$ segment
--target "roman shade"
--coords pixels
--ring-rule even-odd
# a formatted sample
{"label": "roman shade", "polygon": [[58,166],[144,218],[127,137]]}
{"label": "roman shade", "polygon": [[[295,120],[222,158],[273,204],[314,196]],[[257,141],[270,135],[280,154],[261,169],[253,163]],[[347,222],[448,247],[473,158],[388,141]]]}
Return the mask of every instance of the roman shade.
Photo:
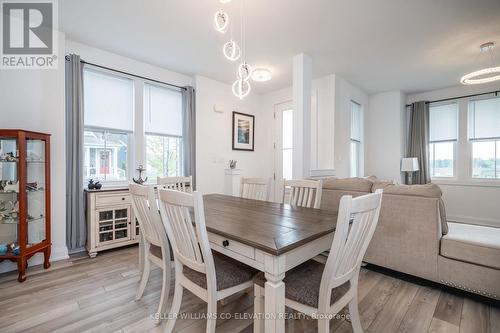
{"label": "roman shade", "polygon": [[134,128],[134,87],[133,80],[101,71],[86,67],[84,71],[83,79],[84,103],[85,110],[84,115],[84,123],[86,127],[109,128],[129,132],[133,132]]}
{"label": "roman shade", "polygon": [[457,141],[458,117],[458,106],[456,102],[451,104],[441,105],[435,106],[431,105],[429,110],[430,126],[430,136],[429,138],[430,142]]}
{"label": "roman shade", "polygon": [[500,139],[500,97],[480,100],[470,101],[468,111],[469,139],[472,140]]}
{"label": "roman shade", "polygon": [[146,83],[144,87],[145,125],[145,129],[146,133],[174,136],[183,136],[183,111],[182,94],[179,90]]}

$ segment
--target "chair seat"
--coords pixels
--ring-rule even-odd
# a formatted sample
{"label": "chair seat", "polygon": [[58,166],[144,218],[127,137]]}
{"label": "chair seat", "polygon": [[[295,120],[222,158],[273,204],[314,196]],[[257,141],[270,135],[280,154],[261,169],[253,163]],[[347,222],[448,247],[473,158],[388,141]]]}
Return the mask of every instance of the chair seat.
{"label": "chair seat", "polygon": [[453,259],[489,267],[496,269],[500,269],[500,228],[489,227],[469,224],[452,223],[448,222],[448,233],[441,238],[441,255]]}
{"label": "chair seat", "polygon": [[162,252],[161,247],[153,244],[150,244],[150,254],[151,254],[156,257],[160,259],[162,259]]}
{"label": "chair seat", "polygon": [[[252,280],[257,271],[250,267],[233,259],[213,251],[213,255],[216,275],[217,291],[233,287]],[[183,270],[183,274],[190,280],[201,287],[207,289],[206,275],[196,271],[184,265]]]}
{"label": "chair seat", "polygon": [[[319,297],[319,292],[321,280],[325,265],[314,260],[310,260],[287,272],[283,281],[285,284],[285,298],[316,308],[318,307]],[[330,303],[333,304],[344,295],[348,292],[350,285],[349,281],[344,284],[334,289],[333,288]],[[264,288],[265,280],[264,273],[260,272],[254,279],[254,283]]]}

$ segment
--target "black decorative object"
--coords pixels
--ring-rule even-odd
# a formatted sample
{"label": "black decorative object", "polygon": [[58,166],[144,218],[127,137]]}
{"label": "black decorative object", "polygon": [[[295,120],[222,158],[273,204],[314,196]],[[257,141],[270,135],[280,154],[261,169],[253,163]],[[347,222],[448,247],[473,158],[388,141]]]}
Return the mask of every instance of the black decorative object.
{"label": "black decorative object", "polygon": [[235,160],[231,160],[230,159],[229,164],[230,169],[235,169],[237,164],[237,161]]}
{"label": "black decorative object", "polygon": [[96,190],[100,190],[102,188],[102,184],[98,181],[94,183],[94,187]]}
{"label": "black decorative object", "polygon": [[138,184],[141,185],[147,181],[148,179],[148,177],[147,176],[144,180],[142,177],[142,173],[147,170],[142,166],[144,165],[139,165],[137,169],[136,169],[139,173],[139,178],[137,179],[133,178],[133,181]]}
{"label": "black decorative object", "polygon": [[88,184],[88,186],[87,186],[89,190],[91,190],[95,189],[95,184],[93,179],[91,179],[93,178],[89,179]]}

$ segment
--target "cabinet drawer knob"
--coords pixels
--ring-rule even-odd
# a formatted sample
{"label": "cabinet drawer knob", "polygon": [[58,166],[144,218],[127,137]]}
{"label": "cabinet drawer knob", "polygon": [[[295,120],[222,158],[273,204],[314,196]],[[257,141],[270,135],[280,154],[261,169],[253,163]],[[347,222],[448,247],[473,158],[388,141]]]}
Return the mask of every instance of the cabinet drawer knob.
{"label": "cabinet drawer knob", "polygon": [[125,197],[120,198],[122,199],[123,202],[125,199]]}
{"label": "cabinet drawer knob", "polygon": [[223,246],[225,247],[229,246],[229,241],[228,240],[224,240],[222,243]]}

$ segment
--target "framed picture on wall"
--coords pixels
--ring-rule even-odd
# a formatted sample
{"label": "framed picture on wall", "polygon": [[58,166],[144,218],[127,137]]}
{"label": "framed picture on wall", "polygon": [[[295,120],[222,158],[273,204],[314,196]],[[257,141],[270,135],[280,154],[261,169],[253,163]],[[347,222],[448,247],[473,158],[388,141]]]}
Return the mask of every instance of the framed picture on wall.
{"label": "framed picture on wall", "polygon": [[254,130],[255,118],[253,115],[245,114],[233,111],[232,124],[232,149],[235,150],[254,151]]}

